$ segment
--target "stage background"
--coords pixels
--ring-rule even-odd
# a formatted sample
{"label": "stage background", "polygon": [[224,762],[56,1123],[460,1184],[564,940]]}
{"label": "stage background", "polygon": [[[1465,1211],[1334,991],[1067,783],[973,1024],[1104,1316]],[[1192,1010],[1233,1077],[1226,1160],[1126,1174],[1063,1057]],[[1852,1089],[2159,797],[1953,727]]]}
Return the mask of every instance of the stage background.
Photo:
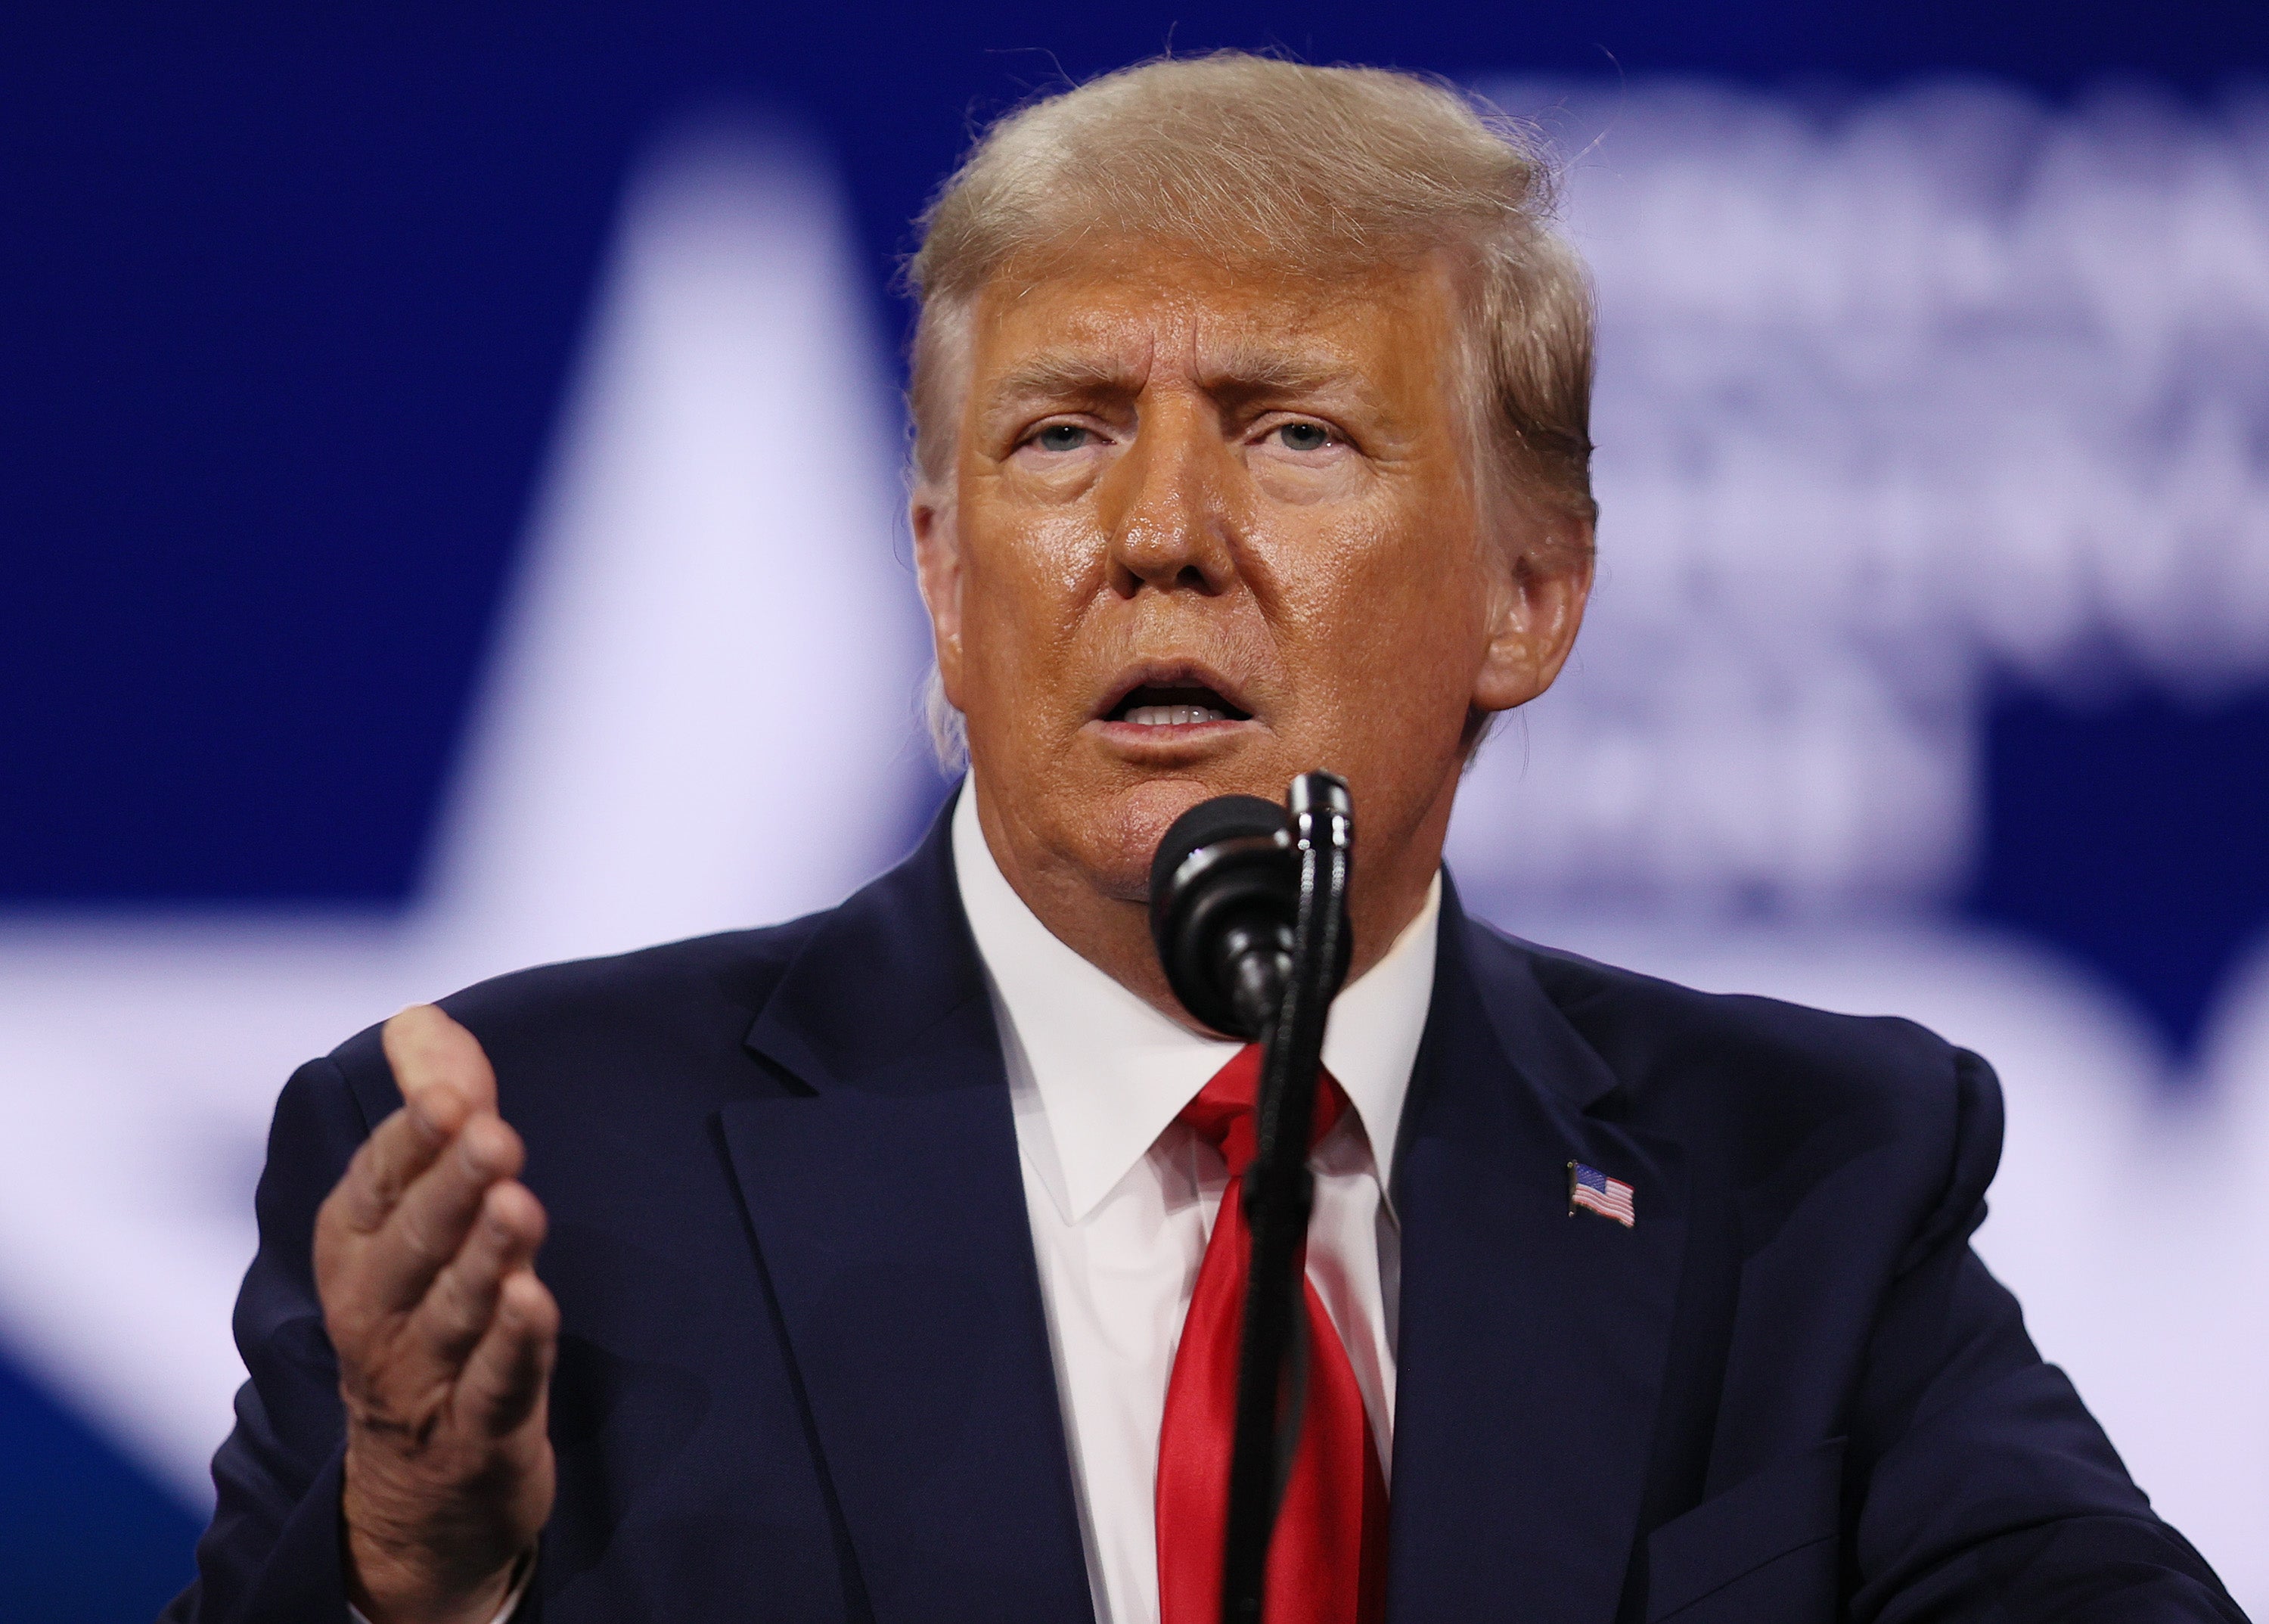
{"label": "stage background", "polygon": [[2256,5],[1839,4],[1364,7],[618,8],[238,8],[229,21],[88,9],[0,32],[0,1613],[26,1620],[145,1618],[185,1580],[239,1367],[226,1336],[268,1108],[290,1067],[405,1002],[520,963],[783,917],[828,903],[905,849],[943,791],[914,721],[924,649],[898,517],[900,304],[887,285],[911,216],[978,122],[1037,87],[1157,52],[1238,44],[1445,72],[1534,117],[1566,161],[1569,220],[1601,282],[1600,594],[1570,678],[1493,742],[1462,802],[1452,860],[1478,904],[1522,932],[1708,985],[1916,1015],[1996,1060],[2012,1100],[2008,1161],[1982,1243],[2154,1496],[2258,1613],[2269,1607],[2269,15]]}

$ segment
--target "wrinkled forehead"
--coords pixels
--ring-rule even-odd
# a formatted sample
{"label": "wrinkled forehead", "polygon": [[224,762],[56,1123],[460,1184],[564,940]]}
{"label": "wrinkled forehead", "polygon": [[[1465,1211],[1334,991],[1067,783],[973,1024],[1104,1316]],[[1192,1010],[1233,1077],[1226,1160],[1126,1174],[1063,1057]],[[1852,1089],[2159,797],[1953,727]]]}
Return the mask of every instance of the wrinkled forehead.
{"label": "wrinkled forehead", "polygon": [[1392,394],[1445,379],[1456,332],[1455,269],[1437,255],[1322,274],[1263,255],[1225,255],[1142,241],[1098,245],[1091,253],[1006,268],[980,288],[969,313],[965,380],[972,409],[983,412],[1007,397],[1124,392],[1164,378],[1203,388],[1295,393],[1350,386]]}

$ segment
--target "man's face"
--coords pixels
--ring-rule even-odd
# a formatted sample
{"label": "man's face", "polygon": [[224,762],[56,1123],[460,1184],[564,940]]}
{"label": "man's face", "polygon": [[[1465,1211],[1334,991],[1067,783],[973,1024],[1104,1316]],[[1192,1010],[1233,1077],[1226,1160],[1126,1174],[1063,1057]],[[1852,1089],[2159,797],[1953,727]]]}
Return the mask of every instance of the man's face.
{"label": "man's face", "polygon": [[1120,244],[1032,284],[996,283],[978,301],[950,491],[918,494],[913,518],[946,692],[965,713],[988,827],[1036,862],[1130,903],[1144,897],[1149,856],[1172,818],[1201,799],[1237,791],[1279,800],[1297,772],[1327,767],[1349,780],[1358,823],[1358,879],[1416,843],[1431,875],[1473,712],[1520,703],[1548,683],[1574,626],[1543,628],[1511,557],[1522,538],[1482,533],[1469,430],[1455,390],[1453,288],[1437,264],[1320,286]]}

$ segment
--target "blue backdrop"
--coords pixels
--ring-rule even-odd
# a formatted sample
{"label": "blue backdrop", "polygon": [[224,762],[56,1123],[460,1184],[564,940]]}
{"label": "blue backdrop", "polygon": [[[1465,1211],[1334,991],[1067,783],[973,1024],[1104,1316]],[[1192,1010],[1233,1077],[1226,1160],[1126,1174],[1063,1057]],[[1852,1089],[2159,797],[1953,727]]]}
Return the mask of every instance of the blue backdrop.
{"label": "blue backdrop", "polygon": [[[1953,73],[2025,91],[2056,109],[2125,85],[2178,108],[2213,106],[2269,67],[2269,11],[2257,4],[1750,4],[1383,7],[1327,2],[1297,8],[1036,5],[680,8],[246,8],[227,24],[156,8],[17,19],[0,54],[0,171],[9,225],[0,247],[0,906],[22,918],[249,909],[396,909],[418,886],[590,321],[626,188],[665,133],[724,107],[747,109],[806,144],[844,188],[865,316],[895,343],[905,317],[887,284],[913,213],[980,120],[1038,86],[1157,52],[1233,44],[1434,70],[1474,82],[1524,76],[1607,85],[1684,75],[1814,109]],[[2117,986],[2176,1056],[2191,1052],[2232,967],[2269,923],[2269,686],[2255,681],[2174,692],[2110,650],[2086,684],[1993,674],[1975,764],[1979,821],[1953,897],[1960,914],[2047,942]],[[147,1617],[183,1581],[199,1511],[0,1349],[0,1612],[29,1620]],[[905,823],[935,781],[908,776]],[[0,1110],[37,1079],[0,1075]]]}

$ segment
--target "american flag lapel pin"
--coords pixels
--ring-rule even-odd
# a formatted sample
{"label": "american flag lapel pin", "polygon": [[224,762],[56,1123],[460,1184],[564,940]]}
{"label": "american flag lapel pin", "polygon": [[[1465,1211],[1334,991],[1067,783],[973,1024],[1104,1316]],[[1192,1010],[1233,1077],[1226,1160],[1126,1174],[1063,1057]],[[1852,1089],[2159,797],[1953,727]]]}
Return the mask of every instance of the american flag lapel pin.
{"label": "american flag lapel pin", "polygon": [[1572,1216],[1580,1207],[1613,1220],[1628,1229],[1635,1227],[1633,1188],[1630,1184],[1606,1176],[1598,1170],[1576,1161],[1567,1163],[1569,1183],[1569,1214]]}

